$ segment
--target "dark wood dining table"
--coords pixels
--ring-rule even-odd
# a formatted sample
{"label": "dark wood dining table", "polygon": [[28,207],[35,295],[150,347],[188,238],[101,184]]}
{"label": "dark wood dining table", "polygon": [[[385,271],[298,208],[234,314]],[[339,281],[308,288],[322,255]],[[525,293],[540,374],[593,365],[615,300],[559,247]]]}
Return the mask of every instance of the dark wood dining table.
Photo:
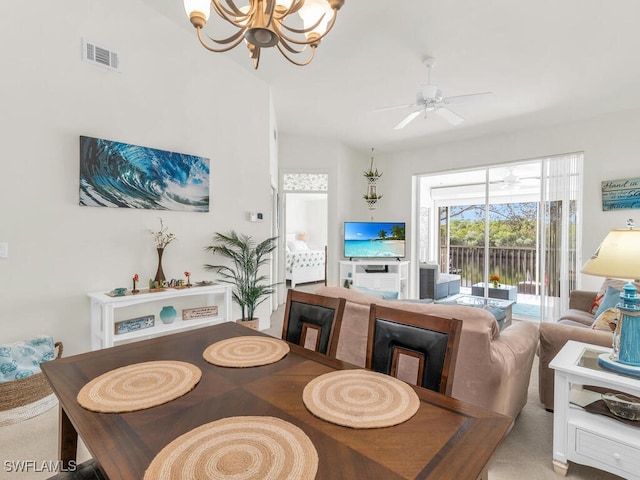
{"label": "dark wood dining table", "polygon": [[[230,322],[58,359],[42,364],[42,369],[59,399],[60,409],[60,459],[65,463],[76,459],[78,434],[106,478],[127,480],[143,478],[145,471],[160,450],[177,437],[203,424],[227,417],[252,415],[278,417],[301,428],[313,442],[319,457],[317,479],[379,479],[390,480],[404,478],[473,480],[487,477],[488,463],[510,427],[510,418],[419,387],[414,387],[421,402],[418,412],[406,422],[392,427],[372,429],[355,429],[330,423],[312,415],[303,404],[302,395],[305,385],[315,377],[332,371],[357,367],[290,344],[290,352],[280,361],[264,366],[248,368],[229,368],[212,365],[203,359],[203,350],[217,341],[236,336],[264,334]],[[97,413],[84,408],[77,403],[78,392],[88,382],[99,375],[130,364],[159,360],[174,360],[192,363],[202,370],[200,382],[188,393],[163,405],[128,413]]]}

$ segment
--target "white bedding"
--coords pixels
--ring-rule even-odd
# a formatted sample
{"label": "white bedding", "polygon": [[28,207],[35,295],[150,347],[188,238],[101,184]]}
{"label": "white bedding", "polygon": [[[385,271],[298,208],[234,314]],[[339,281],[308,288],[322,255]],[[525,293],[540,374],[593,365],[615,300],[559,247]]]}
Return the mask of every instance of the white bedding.
{"label": "white bedding", "polygon": [[290,249],[286,252],[286,279],[291,281],[291,288],[295,288],[296,284],[300,283],[315,282],[325,280],[325,252],[321,250],[311,250],[302,248],[298,248],[295,252]]}
{"label": "white bedding", "polygon": [[324,251],[308,250],[309,251],[297,252],[287,252],[286,259],[286,269],[289,274],[296,269],[307,267],[322,266],[324,269],[325,258]]}

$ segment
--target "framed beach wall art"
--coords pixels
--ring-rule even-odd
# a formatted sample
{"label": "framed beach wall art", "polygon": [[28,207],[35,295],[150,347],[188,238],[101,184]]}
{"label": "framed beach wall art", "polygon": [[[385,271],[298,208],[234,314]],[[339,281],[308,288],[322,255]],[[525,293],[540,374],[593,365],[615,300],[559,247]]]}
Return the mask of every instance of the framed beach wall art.
{"label": "framed beach wall art", "polygon": [[80,136],[80,205],[110,207],[199,212],[209,212],[209,159],[197,156],[167,151],[92,137]]}
{"label": "framed beach wall art", "polygon": [[628,209],[636,209],[640,208],[640,178],[624,179],[602,181],[602,207],[603,211],[608,211]]}

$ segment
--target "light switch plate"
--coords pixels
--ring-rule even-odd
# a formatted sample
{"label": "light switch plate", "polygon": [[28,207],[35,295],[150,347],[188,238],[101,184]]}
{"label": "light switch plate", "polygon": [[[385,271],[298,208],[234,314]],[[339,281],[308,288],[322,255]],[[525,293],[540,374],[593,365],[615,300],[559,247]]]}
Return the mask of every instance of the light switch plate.
{"label": "light switch plate", "polygon": [[4,242],[0,242],[0,258],[8,258],[8,243]]}

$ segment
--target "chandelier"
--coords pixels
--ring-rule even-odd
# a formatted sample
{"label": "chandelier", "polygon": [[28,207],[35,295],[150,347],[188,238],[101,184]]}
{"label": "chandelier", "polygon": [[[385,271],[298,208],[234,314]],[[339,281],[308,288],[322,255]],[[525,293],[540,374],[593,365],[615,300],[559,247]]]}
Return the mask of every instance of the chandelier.
{"label": "chandelier", "polygon": [[[255,69],[259,66],[261,48],[276,46],[283,56],[293,64],[303,66],[310,63],[320,42],[332,28],[335,22],[338,10],[342,7],[344,0],[183,0],[186,12],[192,24],[196,29],[199,41],[208,50],[214,52],[225,52],[234,48],[244,40],[249,50]],[[210,45],[203,37],[202,31],[209,18],[211,7],[223,19],[227,21],[237,31],[228,37],[219,40],[207,35],[214,46]]]}

